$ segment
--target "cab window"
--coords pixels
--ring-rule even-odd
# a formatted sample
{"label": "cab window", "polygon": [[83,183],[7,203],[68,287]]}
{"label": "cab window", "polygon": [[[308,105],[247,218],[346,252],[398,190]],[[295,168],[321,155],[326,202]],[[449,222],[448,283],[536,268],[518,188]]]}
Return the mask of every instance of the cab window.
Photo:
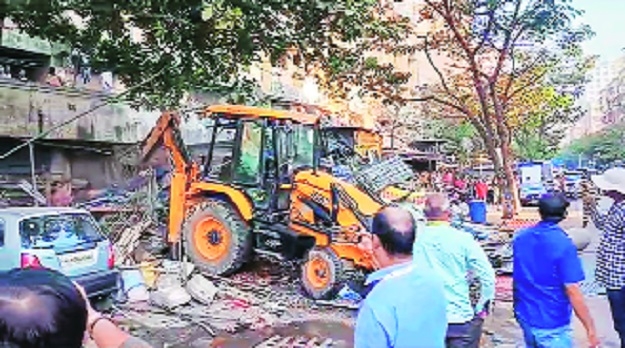
{"label": "cab window", "polygon": [[313,127],[304,125],[296,125],[294,128],[294,148],[295,152],[294,161],[294,167],[297,168],[305,166],[313,166],[314,158],[314,141],[315,131]]}
{"label": "cab window", "polygon": [[[240,152],[234,174],[234,181],[245,184],[256,184],[258,181],[258,174],[260,169],[260,165],[262,138],[262,125],[259,120],[255,120],[251,121],[244,121],[242,125],[242,132]],[[271,154],[266,154],[267,156],[271,157]]]}

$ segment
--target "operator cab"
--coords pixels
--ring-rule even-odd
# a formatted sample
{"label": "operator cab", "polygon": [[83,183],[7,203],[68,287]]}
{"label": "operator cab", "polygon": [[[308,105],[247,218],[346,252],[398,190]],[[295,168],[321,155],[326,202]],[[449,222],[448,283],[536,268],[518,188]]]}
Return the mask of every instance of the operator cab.
{"label": "operator cab", "polygon": [[307,120],[305,115],[267,110],[267,115],[251,113],[247,114],[240,106],[230,111],[225,105],[223,109],[215,108],[210,116],[209,146],[202,166],[205,171],[201,174],[206,180],[229,184],[246,192],[262,215],[270,220],[288,217],[289,197],[294,176],[297,171],[316,167],[314,145],[316,138],[316,125]]}

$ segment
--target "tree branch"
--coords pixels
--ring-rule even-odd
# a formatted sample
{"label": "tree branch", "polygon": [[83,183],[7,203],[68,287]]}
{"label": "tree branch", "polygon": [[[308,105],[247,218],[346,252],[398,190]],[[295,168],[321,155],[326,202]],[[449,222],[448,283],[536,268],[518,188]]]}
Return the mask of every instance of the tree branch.
{"label": "tree branch", "polygon": [[507,97],[514,81],[529,71],[538,66],[538,62],[542,60],[543,56],[544,55],[538,54],[536,59],[531,63],[524,67],[523,71],[516,72],[516,58],[511,54],[512,61],[513,67],[512,65],[512,70],[510,74],[510,77],[504,89],[504,98],[506,98],[506,105],[508,99]]}
{"label": "tree branch", "polygon": [[472,115],[468,109],[464,106],[460,106],[453,103],[432,95],[430,96],[419,98],[412,98],[406,99],[406,101],[417,102],[422,102],[433,101],[442,105],[444,105],[452,108],[458,111],[464,115],[468,118],[472,118]]}
{"label": "tree branch", "polygon": [[465,54],[467,60],[472,66],[475,65],[475,56],[470,48],[468,43],[465,37],[459,32],[451,12],[451,5],[445,2],[444,6],[444,10],[433,4],[431,0],[424,0],[426,4],[431,7],[441,16],[452,31],[456,40],[457,40]]}
{"label": "tree branch", "polygon": [[505,35],[504,44],[501,50],[499,50],[499,55],[497,63],[495,68],[492,74],[489,78],[489,83],[494,84],[497,80],[509,51],[511,44],[513,45],[520,36],[523,30],[521,30],[515,35],[513,40],[513,29],[517,22],[521,4],[522,0],[517,0],[513,16],[511,20],[512,24],[510,28],[510,32]]}
{"label": "tree branch", "polygon": [[504,96],[507,106],[507,103],[511,100],[518,94],[531,87],[535,85],[535,83],[545,77],[545,76],[548,72],[549,71],[545,71],[537,75],[527,83],[516,89],[508,96]]}
{"label": "tree branch", "polygon": [[438,76],[440,80],[442,86],[446,94],[460,104],[463,108],[468,109],[466,105],[452,92],[448,85],[444,75],[436,65],[433,60],[430,52],[428,48],[429,43],[428,42],[428,35],[423,36],[424,42],[424,53],[430,65]]}

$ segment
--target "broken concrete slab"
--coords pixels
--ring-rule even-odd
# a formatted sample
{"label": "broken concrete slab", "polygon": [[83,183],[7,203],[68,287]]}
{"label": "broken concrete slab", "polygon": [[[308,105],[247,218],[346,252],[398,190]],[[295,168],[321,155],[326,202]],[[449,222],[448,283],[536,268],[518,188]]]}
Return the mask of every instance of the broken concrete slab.
{"label": "broken concrete slab", "polygon": [[155,291],[151,293],[150,299],[153,304],[159,307],[163,308],[170,309],[189,303],[192,299],[189,293],[182,286],[178,285],[179,286],[172,286],[160,288]]}
{"label": "broken concrete slab", "polygon": [[127,300],[129,303],[146,302],[150,300],[150,294],[147,290],[146,288],[132,288],[134,289],[130,289],[127,293]]}
{"label": "broken concrete slab", "polygon": [[211,347],[212,342],[213,344],[213,339],[209,338],[200,338],[190,343],[189,347],[192,348],[204,348]]}
{"label": "broken concrete slab", "polygon": [[186,283],[186,288],[191,297],[197,301],[203,304],[208,305],[213,301],[219,290],[211,281],[207,279],[202,275],[196,274]]}

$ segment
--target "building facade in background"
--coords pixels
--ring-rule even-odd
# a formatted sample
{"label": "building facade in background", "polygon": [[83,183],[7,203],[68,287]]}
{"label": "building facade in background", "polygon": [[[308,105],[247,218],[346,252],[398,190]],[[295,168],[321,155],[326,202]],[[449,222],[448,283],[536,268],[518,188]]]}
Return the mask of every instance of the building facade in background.
{"label": "building facade in background", "polygon": [[[0,136],[31,137],[51,129],[103,103],[110,97],[124,89],[111,72],[107,71],[96,72],[90,69],[87,57],[81,55],[71,48],[27,35],[20,31],[9,19],[5,19],[2,25],[2,32],[0,42],[0,117],[4,120],[0,124]],[[134,110],[125,104],[117,103],[101,107],[55,131],[51,132],[45,139],[81,140],[120,143],[132,143],[143,139],[141,120],[146,113]]]}
{"label": "building facade in background", "polygon": [[155,118],[152,113],[134,110],[124,103],[106,103],[109,99],[124,90],[111,71],[92,71],[87,57],[74,49],[24,34],[8,18],[1,23],[0,50],[0,141],[0,155],[4,156],[27,139],[44,134],[42,138],[33,143],[32,149],[25,147],[1,160],[0,171],[0,193],[12,192],[18,180],[36,178],[41,189],[45,182],[68,179],[86,181],[94,187],[103,187],[111,183],[125,181],[124,166],[133,167],[136,161],[130,153],[133,145],[142,140],[153,125]]}
{"label": "building facade in background", "polygon": [[[311,104],[316,104],[338,114],[345,115],[337,120],[344,125],[363,126],[367,128],[376,128],[378,121],[382,118],[394,117],[394,111],[383,105],[379,99],[362,97],[355,88],[346,98],[333,98],[327,95],[316,81],[320,76],[318,71],[311,69],[305,72],[297,62],[297,51],[287,52],[280,67],[271,66],[267,59],[251,68],[249,75],[258,81],[261,89],[264,93],[273,97]],[[408,55],[396,55],[383,52],[369,52],[365,55],[376,58],[380,64],[392,64],[397,71],[411,74],[404,97],[408,98],[417,96],[425,86],[439,83],[438,77],[422,52],[418,52]],[[387,8],[386,16],[407,16],[419,33],[424,34],[432,29],[419,22],[419,11],[423,4],[423,0],[409,0],[393,1],[383,0]],[[441,62],[442,58],[434,55],[434,61]],[[414,111],[420,109],[410,105],[406,105]],[[418,37],[406,38],[415,41],[420,40]]]}
{"label": "building facade in background", "polygon": [[609,61],[600,61],[593,70],[589,72],[589,81],[586,86],[584,94],[580,100],[580,104],[586,111],[584,115],[570,130],[567,139],[569,141],[591,134],[595,133],[609,126],[624,120],[623,116],[625,108],[623,96],[623,85],[625,82],[625,56]]}

